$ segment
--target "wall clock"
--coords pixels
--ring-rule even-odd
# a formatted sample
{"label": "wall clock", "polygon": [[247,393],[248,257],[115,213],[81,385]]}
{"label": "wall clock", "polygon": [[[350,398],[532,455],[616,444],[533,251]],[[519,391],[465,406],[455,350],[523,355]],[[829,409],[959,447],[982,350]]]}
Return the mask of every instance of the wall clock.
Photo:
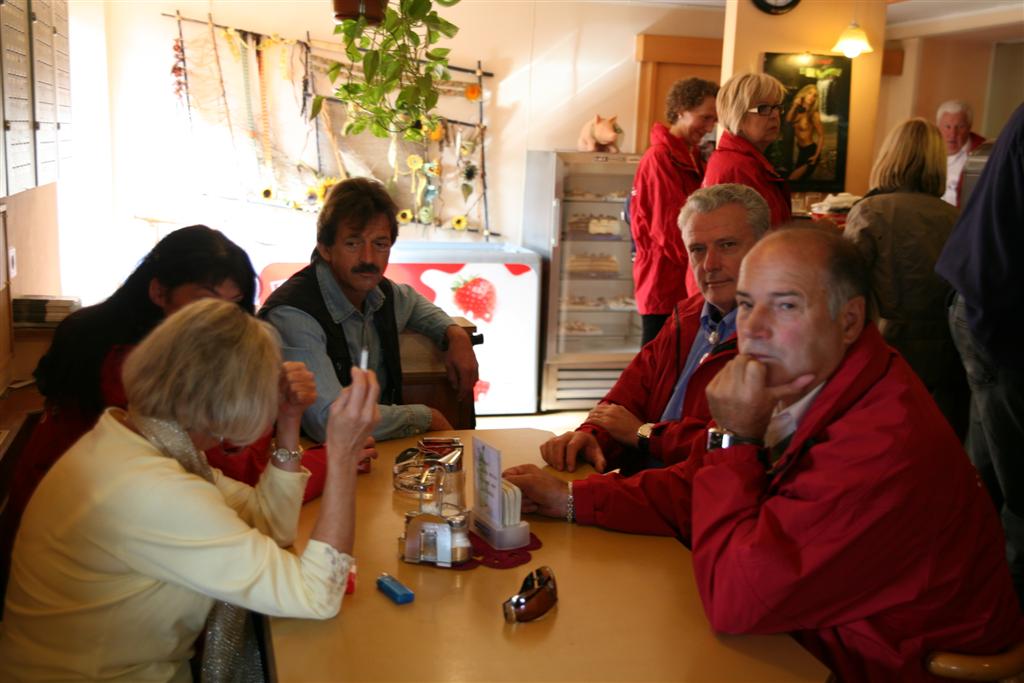
{"label": "wall clock", "polygon": [[800,0],[752,0],[753,4],[761,11],[771,14],[782,14],[791,10],[799,4]]}

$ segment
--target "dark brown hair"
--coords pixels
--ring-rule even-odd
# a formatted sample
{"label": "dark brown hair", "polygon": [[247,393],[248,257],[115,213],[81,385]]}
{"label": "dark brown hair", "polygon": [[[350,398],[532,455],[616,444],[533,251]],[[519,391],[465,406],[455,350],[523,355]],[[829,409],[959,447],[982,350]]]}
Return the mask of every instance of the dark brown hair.
{"label": "dark brown hair", "polygon": [[384,215],[389,222],[391,241],[395,242],[398,234],[397,213],[397,206],[382,183],[372,178],[359,177],[347,179],[336,184],[331,188],[317,221],[317,242],[328,247],[333,245],[340,227],[349,227],[359,232],[363,231],[371,220],[378,215]]}
{"label": "dark brown hair", "polygon": [[684,111],[695,109],[701,105],[707,97],[715,98],[720,87],[713,82],[693,77],[678,81],[670,88],[666,100],[666,118],[670,124],[675,122],[678,116]]}

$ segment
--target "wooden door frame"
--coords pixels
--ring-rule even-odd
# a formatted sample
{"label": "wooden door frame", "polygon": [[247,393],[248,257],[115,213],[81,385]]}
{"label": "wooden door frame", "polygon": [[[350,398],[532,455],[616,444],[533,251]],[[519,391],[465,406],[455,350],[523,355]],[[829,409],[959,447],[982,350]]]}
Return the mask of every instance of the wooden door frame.
{"label": "wooden door frame", "polygon": [[647,147],[650,128],[659,118],[661,112],[654,106],[653,99],[659,63],[686,64],[705,66],[720,66],[722,60],[723,40],[718,38],[707,38],[646,34],[637,34],[636,39],[636,60],[640,63],[635,140],[635,151],[641,154]]}

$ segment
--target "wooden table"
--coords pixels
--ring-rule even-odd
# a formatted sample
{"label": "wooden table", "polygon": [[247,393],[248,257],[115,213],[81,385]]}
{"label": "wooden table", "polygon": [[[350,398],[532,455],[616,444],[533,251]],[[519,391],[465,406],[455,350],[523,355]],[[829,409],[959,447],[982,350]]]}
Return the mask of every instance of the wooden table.
{"label": "wooden table", "polygon": [[[361,476],[358,489],[356,555],[359,571],[357,592],[345,597],[339,617],[323,622],[289,619],[272,619],[272,646],[281,682],[317,681],[704,681],[722,683],[729,681],[826,681],[828,670],[787,636],[722,636],[711,632],[697,593],[689,551],[675,539],[624,534],[532,516],[527,520],[543,544],[528,564],[502,571],[481,566],[464,572],[399,561],[397,539],[403,529],[403,514],[417,505],[413,499],[392,491],[390,469],[395,454],[416,443],[416,437],[380,444],[381,455],[370,474]],[[558,582],[559,601],[552,611],[536,622],[509,625],[503,620],[501,603],[517,591],[527,572],[540,565],[552,566]],[[452,431],[470,448],[474,434],[501,450],[504,466],[530,462],[542,465],[537,446],[552,435],[541,430]],[[375,578],[386,570],[415,591],[415,602],[398,607],[376,590]],[[319,510],[319,500],[304,507],[299,529],[300,547],[306,542]],[[467,472],[467,497],[471,497],[471,474]]]}

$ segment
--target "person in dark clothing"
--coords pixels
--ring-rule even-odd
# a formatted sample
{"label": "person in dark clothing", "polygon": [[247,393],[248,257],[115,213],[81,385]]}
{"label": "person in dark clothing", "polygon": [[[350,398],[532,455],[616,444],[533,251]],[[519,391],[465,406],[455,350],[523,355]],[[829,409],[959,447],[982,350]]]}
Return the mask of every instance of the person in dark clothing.
{"label": "person in dark clothing", "polygon": [[966,448],[1000,511],[1006,538],[1007,557],[1017,594],[1024,606],[1024,449],[1024,358],[1019,351],[1024,335],[1024,319],[1020,312],[1024,306],[1024,197],[1024,104],[1016,109],[997,140],[986,165],[936,265],[936,272],[950,283],[957,292],[950,310],[950,328],[966,371],[971,393],[970,419]]}

